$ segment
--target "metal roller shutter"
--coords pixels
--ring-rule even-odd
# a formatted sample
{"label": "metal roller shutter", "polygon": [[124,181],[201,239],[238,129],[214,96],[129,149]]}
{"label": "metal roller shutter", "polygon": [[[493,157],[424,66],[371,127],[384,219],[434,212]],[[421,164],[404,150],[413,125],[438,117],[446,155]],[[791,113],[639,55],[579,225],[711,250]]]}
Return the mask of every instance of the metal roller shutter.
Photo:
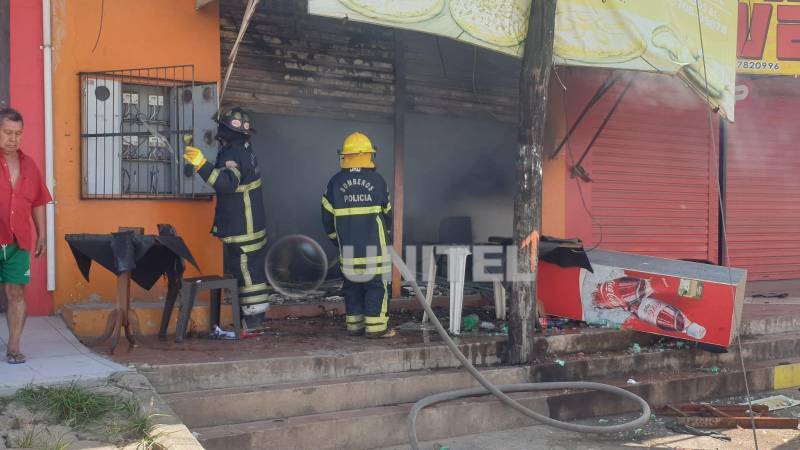
{"label": "metal roller shutter", "polygon": [[[717,185],[718,169],[709,126],[707,108],[681,81],[663,75],[637,74],[633,85],[591,151],[591,160],[587,167],[591,176],[591,208],[594,218],[592,229],[593,242],[605,249],[670,258],[686,258],[716,261],[718,257],[718,202]],[[603,99],[587,122],[585,134],[593,134],[622,90],[624,82],[620,81]]]}
{"label": "metal roller shutter", "polygon": [[797,147],[800,143],[800,98],[797,94],[800,84],[798,80],[777,80],[757,79],[752,81],[749,99],[737,105],[736,122],[728,126],[727,161],[727,228],[729,247],[729,258],[731,265],[748,269],[749,280],[793,279],[800,278],[800,189],[800,152]]}

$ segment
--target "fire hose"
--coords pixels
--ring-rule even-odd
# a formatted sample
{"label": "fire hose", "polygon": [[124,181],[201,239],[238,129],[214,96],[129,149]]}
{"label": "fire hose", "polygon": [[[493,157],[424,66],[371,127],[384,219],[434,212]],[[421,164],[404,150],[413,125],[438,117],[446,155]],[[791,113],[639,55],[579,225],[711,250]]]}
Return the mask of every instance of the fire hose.
{"label": "fire hose", "polygon": [[[459,349],[437,318],[421,291],[411,271],[396,252],[390,250],[395,266],[399,269],[404,279],[412,284],[416,298],[424,309],[437,331],[451,352],[482,387],[450,391],[425,397],[414,404],[408,416],[408,432],[409,442],[413,450],[419,450],[419,445],[416,428],[416,419],[420,411],[427,407],[435,404],[462,398],[491,394],[498,398],[502,403],[518,412],[543,424],[573,432],[586,433],[612,433],[632,430],[646,425],[650,419],[651,409],[645,400],[633,393],[615,386],[591,382],[548,382],[501,385],[494,385],[472,365]],[[557,420],[532,410],[510,397],[505,393],[557,390],[565,389],[591,390],[605,392],[631,400],[638,404],[642,413],[639,417],[626,423],[604,426],[583,425]]]}

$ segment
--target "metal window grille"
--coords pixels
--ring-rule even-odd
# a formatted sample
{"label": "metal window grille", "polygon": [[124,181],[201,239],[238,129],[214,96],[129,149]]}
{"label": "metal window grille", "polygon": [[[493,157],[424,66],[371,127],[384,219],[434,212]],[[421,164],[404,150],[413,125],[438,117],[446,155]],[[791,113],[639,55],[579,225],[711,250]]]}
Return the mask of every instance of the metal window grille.
{"label": "metal window grille", "polygon": [[182,65],[85,73],[79,73],[82,104],[81,134],[82,146],[82,199],[160,199],[191,198],[208,199],[213,192],[183,159],[185,136],[191,136],[193,145],[200,147],[212,160],[216,152],[213,136],[215,126],[212,117],[216,110],[216,85],[211,83],[195,83],[193,65]]}

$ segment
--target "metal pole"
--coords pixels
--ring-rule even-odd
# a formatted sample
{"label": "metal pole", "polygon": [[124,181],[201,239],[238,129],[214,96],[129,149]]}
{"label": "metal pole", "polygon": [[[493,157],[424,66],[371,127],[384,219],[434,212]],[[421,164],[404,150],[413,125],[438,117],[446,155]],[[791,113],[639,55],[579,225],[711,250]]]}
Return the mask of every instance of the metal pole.
{"label": "metal pole", "polygon": [[[404,53],[405,49],[401,30],[395,30],[394,69],[394,85],[395,89],[394,116],[394,193],[392,201],[393,215],[393,228],[392,233],[394,250],[402,256],[403,242],[404,194],[404,173],[405,139],[405,64]],[[392,276],[392,298],[398,298],[401,294],[401,275],[397,268],[394,268]]]}
{"label": "metal pole", "polygon": [[728,252],[725,231],[725,226],[727,206],[726,200],[727,194],[727,151],[728,131],[727,120],[720,120],[719,139],[719,173],[719,202],[720,206],[719,210],[718,233],[718,263],[721,265],[727,265]]}
{"label": "metal pole", "polygon": [[51,0],[44,0],[43,5],[43,71],[44,91],[45,173],[45,183],[53,199],[46,207],[46,232],[47,252],[46,256],[47,278],[47,290],[53,292],[56,288],[56,254],[55,233],[56,193],[54,189],[55,184],[54,165],[54,128],[52,58],[51,5]]}

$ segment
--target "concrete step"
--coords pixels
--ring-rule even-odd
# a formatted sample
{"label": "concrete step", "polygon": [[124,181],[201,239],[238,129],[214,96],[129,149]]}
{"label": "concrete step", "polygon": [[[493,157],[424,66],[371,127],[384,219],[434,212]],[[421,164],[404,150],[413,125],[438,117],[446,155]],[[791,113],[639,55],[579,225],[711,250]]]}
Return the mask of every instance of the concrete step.
{"label": "concrete step", "polygon": [[[160,393],[168,393],[280,383],[300,382],[418,370],[455,368],[460,365],[435,335],[431,344],[347,354],[343,353],[325,353],[292,357],[213,363],[160,365],[141,370]],[[533,342],[534,354],[546,356],[566,356],[581,353],[588,355],[626,350],[635,342],[645,347],[659,340],[658,336],[634,332],[609,329],[582,329],[536,335]],[[486,367],[498,366],[505,347],[505,337],[464,338],[460,347],[475,365]],[[800,329],[800,315],[785,314],[779,317],[766,317],[742,321],[743,336],[751,337],[780,335]]]}
{"label": "concrete step", "polygon": [[[421,370],[456,368],[461,365],[443,343],[435,341],[428,345],[365,351],[354,353],[325,353],[292,357],[196,364],[177,364],[155,366],[141,370],[160,393],[170,393],[282,383],[291,383]],[[640,333],[607,329],[582,329],[573,331],[536,336],[533,343],[536,354],[546,355],[567,354],[582,352],[589,354],[624,350],[636,342],[645,347],[655,341],[658,337]],[[459,347],[474,365],[485,367],[498,366],[505,347],[506,337],[485,337],[479,338],[463,338]]]}
{"label": "concrete step", "polygon": [[[280,384],[165,394],[164,398],[189,427],[201,427],[349,410],[411,402],[434,393],[477,386],[477,382],[463,369],[428,370],[286,384]],[[715,354],[696,349],[668,349],[661,351],[646,348],[642,353],[619,352],[608,355],[573,356],[564,358],[562,365],[551,360],[528,367],[501,368],[483,371],[496,383],[509,384],[533,381],[556,381],[583,380],[604,377],[615,377],[622,380],[657,371],[678,372],[716,366],[731,366],[739,363],[738,350],[725,354]],[[747,363],[784,358],[792,358],[800,354],[800,333],[788,333],[783,335],[758,337],[743,341],[742,349]]]}
{"label": "concrete step", "polygon": [[[161,395],[188,427],[202,427],[334,412],[413,402],[420,398],[440,392],[478,386],[470,374],[461,369],[431,370],[366,376],[316,382],[188,392]],[[514,367],[498,369],[489,369],[482,371],[493,383],[502,384],[523,383],[529,381],[529,367]]]}
{"label": "concrete step", "polygon": [[742,337],[778,334],[800,330],[800,308],[796,308],[796,303],[791,305],[779,304],[745,304],[745,317],[740,326],[739,330]]}
{"label": "concrete step", "polygon": [[[581,355],[572,354],[560,357],[563,365],[550,359],[531,365],[531,381],[585,380],[593,378],[667,370],[678,372],[693,368],[731,365],[740,363],[738,344],[728,348],[728,353],[714,353],[695,348],[676,348],[674,344],[667,348],[643,347],[641,353],[634,353],[630,350],[620,353]],[[783,358],[793,358],[800,355],[800,332],[755,336],[742,339],[742,352],[746,363]]]}
{"label": "concrete step", "polygon": [[[212,363],[163,365],[139,370],[145,375],[161,394],[224,388],[242,387],[282,383],[308,382],[360,376],[458,367],[459,363],[446,346],[440,344],[427,346],[390,348],[350,353],[327,352],[313,355]],[[483,339],[458,345],[461,351],[474,365],[485,367],[500,365],[498,353],[505,344],[505,337]]]}
{"label": "concrete step", "polygon": [[[264,449],[372,449],[407,443],[406,422],[411,404],[402,404],[331,413],[315,414],[279,419],[193,429],[204,447],[210,450],[236,448],[257,450]],[[529,426],[534,422],[507,408],[491,397],[483,397],[440,404],[423,411],[418,420],[419,435],[422,440],[426,440]],[[686,402],[741,394],[744,390],[744,378],[741,371],[731,368],[718,374],[700,373],[677,374],[666,372],[657,372],[641,376],[639,384],[629,386],[617,379],[611,381],[641,395],[655,408],[668,403]],[[539,412],[564,421],[596,416],[618,414],[635,410],[635,404],[601,393],[590,391],[514,394],[522,403]],[[761,392],[774,389],[783,372],[800,373],[800,361],[773,360],[761,362],[748,368],[748,376],[751,392]],[[792,382],[800,386],[800,376],[795,376]]]}

